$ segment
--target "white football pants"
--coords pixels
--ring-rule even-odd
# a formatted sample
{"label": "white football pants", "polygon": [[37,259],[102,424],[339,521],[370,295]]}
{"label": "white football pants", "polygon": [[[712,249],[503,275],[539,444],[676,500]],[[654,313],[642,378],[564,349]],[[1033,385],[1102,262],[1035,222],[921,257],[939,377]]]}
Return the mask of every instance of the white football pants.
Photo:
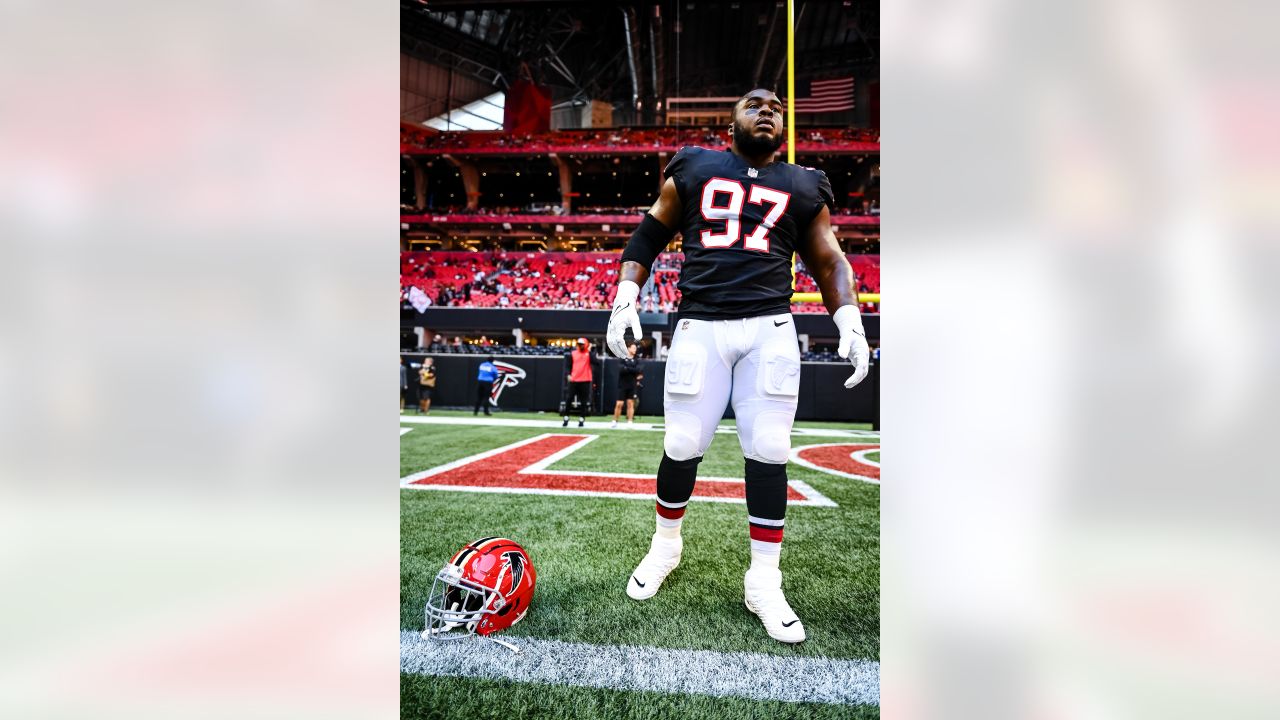
{"label": "white football pants", "polygon": [[745,457],[769,464],[786,464],[789,455],[791,430],[797,408],[800,376],[800,356],[793,317],[788,313],[734,320],[709,320],[681,319],[677,325],[667,360],[664,393],[665,453],[675,461],[703,456],[730,400],[735,413],[740,444]]}

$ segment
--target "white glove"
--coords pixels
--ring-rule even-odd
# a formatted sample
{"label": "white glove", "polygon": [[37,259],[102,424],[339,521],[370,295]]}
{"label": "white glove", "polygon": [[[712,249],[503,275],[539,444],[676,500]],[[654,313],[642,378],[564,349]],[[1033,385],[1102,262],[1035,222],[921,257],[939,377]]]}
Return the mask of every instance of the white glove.
{"label": "white glove", "polygon": [[853,388],[867,376],[870,356],[870,350],[866,339],[858,307],[851,305],[846,305],[839,308],[832,316],[840,334],[839,344],[837,352],[840,357],[848,359],[854,364],[855,371],[844,383],[845,388]]}
{"label": "white glove", "polygon": [[607,326],[606,343],[609,350],[618,358],[629,358],[625,341],[625,333],[628,328],[632,330],[635,340],[639,341],[642,331],[636,304],[640,288],[634,281],[624,280],[619,283],[611,315]]}

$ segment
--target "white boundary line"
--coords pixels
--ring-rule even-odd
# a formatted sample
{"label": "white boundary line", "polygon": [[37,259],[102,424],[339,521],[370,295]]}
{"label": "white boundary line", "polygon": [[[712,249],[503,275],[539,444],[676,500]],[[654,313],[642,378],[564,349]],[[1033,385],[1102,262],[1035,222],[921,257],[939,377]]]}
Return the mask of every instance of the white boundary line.
{"label": "white boundary line", "polygon": [[[818,465],[799,457],[799,453],[805,449],[823,447],[843,446],[851,444],[868,444],[843,442],[841,443],[825,443],[801,446],[792,448],[790,455],[790,461],[805,467],[828,474],[858,480],[869,483],[879,485],[879,479],[836,470]],[[879,463],[858,459],[859,454],[870,452],[879,452],[879,447],[852,452],[850,457],[861,462],[879,467]]]}
{"label": "white boundary line", "polygon": [[413,428],[406,428],[402,427],[401,426],[399,436],[403,436],[413,430]]}
{"label": "white boundary line", "polygon": [[525,683],[554,684],[637,691],[653,691],[792,702],[880,705],[880,667],[878,661],[634,646],[597,645],[520,637],[508,638],[522,651],[518,654],[474,636],[454,641],[424,640],[419,631],[400,631],[400,671],[417,675],[504,679]]}
{"label": "white boundary line", "polygon": [[[500,427],[549,428],[568,430],[608,430],[612,432],[664,432],[664,426],[646,423],[639,423],[629,427],[621,425],[617,428],[610,428],[608,422],[600,421],[589,421],[584,428],[576,428],[572,422],[569,427],[562,428],[560,420],[551,419],[545,420],[489,417],[457,417],[401,415],[399,422],[409,424],[464,425],[475,426]],[[880,435],[878,431],[830,429],[826,428],[792,428],[792,435],[804,437],[822,437],[879,440]],[[736,434],[736,427],[731,425],[718,425],[716,434]]]}
{"label": "white boundary line", "polygon": [[[652,479],[653,475],[641,474],[599,472],[582,470],[551,470],[547,467],[566,458],[600,436],[597,435],[578,435],[574,433],[546,433],[463,458],[401,478],[401,489],[520,494],[556,495],[655,500],[657,495],[598,491],[480,486],[419,484],[421,480],[551,437],[581,437],[578,441],[519,471],[518,474],[537,474],[573,477],[592,476],[646,480]],[[801,500],[789,500],[788,506],[839,507],[835,502],[803,481],[791,479],[788,484],[806,497]],[[745,504],[745,499],[695,496],[691,500]],[[698,481],[723,482],[744,484],[743,478],[699,477]]]}

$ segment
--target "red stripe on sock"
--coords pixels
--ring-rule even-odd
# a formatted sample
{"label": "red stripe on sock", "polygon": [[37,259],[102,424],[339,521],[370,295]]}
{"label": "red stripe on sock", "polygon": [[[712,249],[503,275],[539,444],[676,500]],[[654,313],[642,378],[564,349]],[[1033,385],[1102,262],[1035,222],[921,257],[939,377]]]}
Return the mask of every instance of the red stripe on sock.
{"label": "red stripe on sock", "polygon": [[771,528],[751,525],[749,529],[750,539],[755,540],[774,543],[781,543],[783,536],[783,528],[779,527],[775,528]]}
{"label": "red stripe on sock", "polygon": [[658,515],[664,518],[673,520],[682,518],[685,513],[686,509],[687,508],[683,507],[677,509],[669,508],[664,506],[659,503],[656,503],[656,510]]}

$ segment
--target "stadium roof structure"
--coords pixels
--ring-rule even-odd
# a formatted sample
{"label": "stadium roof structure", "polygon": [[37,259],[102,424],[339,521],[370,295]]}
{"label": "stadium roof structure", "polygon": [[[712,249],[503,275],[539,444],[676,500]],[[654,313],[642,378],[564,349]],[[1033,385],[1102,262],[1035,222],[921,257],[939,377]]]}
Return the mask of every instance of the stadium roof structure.
{"label": "stadium roof structure", "polygon": [[422,123],[423,125],[442,131],[457,131],[461,130],[490,131],[502,129],[505,105],[505,93],[497,92],[441,114]]}
{"label": "stadium roof structure", "polygon": [[[508,0],[504,3],[467,0],[401,0],[401,53],[467,78],[432,107],[456,109],[505,89],[522,77],[551,89],[553,103],[560,106],[602,101],[613,104],[627,124],[661,124],[663,102],[670,97],[739,95],[751,87],[786,88],[786,3],[776,0],[707,1],[669,0],[628,3],[591,2],[582,0]],[[865,79],[879,76],[879,0],[796,0],[797,96],[809,81],[852,73]],[[413,118],[401,119],[420,122],[439,111]]]}

